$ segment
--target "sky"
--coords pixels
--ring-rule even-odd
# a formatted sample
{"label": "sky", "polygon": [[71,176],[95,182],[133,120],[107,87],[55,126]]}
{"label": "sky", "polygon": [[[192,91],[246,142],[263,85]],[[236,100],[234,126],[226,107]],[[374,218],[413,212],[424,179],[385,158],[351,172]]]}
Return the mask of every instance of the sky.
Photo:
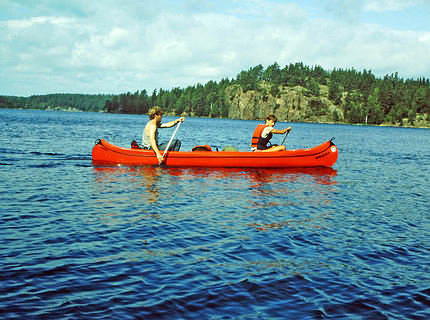
{"label": "sky", "polygon": [[276,62],[282,67],[291,63],[301,62],[309,66],[318,65],[329,71],[335,68],[369,70],[379,77],[397,72],[401,78],[430,78],[430,0],[202,0],[100,0],[96,1],[82,0],[0,0],[0,95],[25,96],[54,93],[114,94],[146,90],[150,95],[154,89],[183,88],[210,81],[236,78],[239,72],[261,64],[264,68]]}

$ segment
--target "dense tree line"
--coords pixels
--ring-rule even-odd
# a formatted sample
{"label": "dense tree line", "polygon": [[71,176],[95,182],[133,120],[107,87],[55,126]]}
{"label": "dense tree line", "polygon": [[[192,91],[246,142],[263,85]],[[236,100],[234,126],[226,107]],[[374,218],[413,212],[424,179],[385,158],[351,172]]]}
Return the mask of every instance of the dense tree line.
{"label": "dense tree line", "polygon": [[280,86],[301,86],[308,89],[309,93],[316,97],[320,96],[320,89],[322,85],[328,86],[328,98],[344,111],[344,118],[347,122],[379,124],[383,122],[401,123],[406,117],[410,123],[415,120],[418,114],[427,114],[427,119],[430,119],[430,84],[429,79],[420,78],[416,80],[410,79],[405,80],[398,77],[398,73],[387,75],[381,79],[376,78],[371,71],[365,70],[361,72],[351,69],[346,70],[338,69],[328,72],[318,66],[312,67],[306,66],[301,63],[291,64],[282,69],[276,63],[264,69],[261,65],[240,73],[237,80],[244,90],[258,90],[259,81],[268,81],[271,85],[271,94],[275,96],[279,93]]}
{"label": "dense tree line", "polygon": [[106,101],[110,101],[113,96],[111,95],[100,95],[72,94],[49,94],[45,95],[35,95],[27,97],[0,96],[0,108],[15,108],[38,109],[75,109],[83,111],[103,111]]}
{"label": "dense tree line", "polygon": [[[378,124],[383,122],[394,123],[402,123],[406,117],[411,124],[420,113],[422,115],[427,114],[428,119],[430,119],[430,85],[429,80],[424,78],[416,80],[409,79],[405,80],[399,78],[397,73],[385,76],[383,79],[377,79],[369,72],[360,73],[350,69],[348,72],[342,71],[334,71],[332,74],[330,92],[337,103],[342,105],[345,114],[345,118],[350,122],[357,123],[365,122]],[[343,101],[340,97],[344,97]]]}
{"label": "dense tree line", "polygon": [[282,68],[276,63],[264,68],[261,64],[241,72],[233,79],[224,79],[218,82],[213,81],[184,88],[163,89],[155,90],[150,94],[145,90],[114,95],[94,95],[56,94],[27,97],[0,97],[0,107],[46,108],[51,107],[74,108],[85,111],[103,111],[115,113],[145,114],[154,105],[161,106],[165,112],[178,115],[182,114],[205,117],[228,117],[231,102],[226,89],[233,87],[240,88],[243,93],[251,91],[280,98],[284,87],[303,87],[307,96],[311,97],[309,111],[317,116],[327,112],[323,102],[323,95],[338,110],[331,116],[334,121],[377,124],[385,122],[402,124],[405,119],[412,124],[418,116],[430,118],[430,79],[401,79],[396,73],[380,78],[375,77],[370,70],[358,71],[354,69],[335,69],[329,72],[318,66],[307,66],[302,63],[289,64]]}
{"label": "dense tree line", "polygon": [[[261,64],[238,74],[236,78],[231,80],[225,79],[219,82],[210,81],[204,85],[199,84],[182,89],[176,88],[169,90],[154,90],[150,96],[145,90],[140,92],[121,94],[106,102],[105,110],[109,112],[132,113],[146,113],[151,106],[158,105],[168,112],[178,115],[185,113],[197,116],[226,117],[230,106],[224,90],[231,85],[239,85],[244,92],[252,90],[258,92],[264,82],[270,88],[269,93],[273,96],[279,96],[282,86],[294,87],[299,86],[307,89],[308,96],[320,97],[322,86],[326,86],[328,90],[328,99],[343,111],[343,121],[354,123],[362,123],[379,124],[383,122],[401,123],[406,117],[410,123],[416,119],[417,114],[426,115],[430,120],[430,83],[428,79],[421,78],[416,80],[410,79],[405,80],[400,78],[397,73],[386,76],[380,79],[374,76],[370,70],[358,71],[354,69],[335,69],[329,72],[318,66],[309,67],[301,63],[290,64],[282,68],[276,63],[264,68]],[[321,103],[317,98],[311,101],[311,108],[316,114]],[[334,120],[339,120],[338,116],[334,115]]]}
{"label": "dense tree line", "polygon": [[122,94],[118,96],[114,96],[112,100],[106,102],[105,108],[107,112],[130,113],[142,114],[147,113],[150,108],[155,105],[161,106],[165,112],[177,114],[179,115],[184,113],[197,116],[210,117],[227,117],[228,113],[228,105],[225,100],[225,88],[229,86],[232,82],[226,79],[219,82],[209,81],[205,85],[199,84],[182,89],[180,88],[174,88],[171,90],[158,89],[160,90],[154,90],[150,96],[145,89],[139,92]]}

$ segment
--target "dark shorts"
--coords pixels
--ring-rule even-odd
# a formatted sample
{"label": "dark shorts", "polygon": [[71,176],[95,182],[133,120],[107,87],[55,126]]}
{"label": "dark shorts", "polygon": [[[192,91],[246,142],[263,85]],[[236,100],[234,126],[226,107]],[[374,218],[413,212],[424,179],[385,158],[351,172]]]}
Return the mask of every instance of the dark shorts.
{"label": "dark shorts", "polygon": [[269,141],[269,144],[265,146],[263,145],[257,145],[257,150],[264,150],[268,149],[272,147],[279,146],[276,144],[271,145]]}
{"label": "dark shorts", "polygon": [[[174,139],[170,145],[168,151],[179,151],[181,146],[181,141],[177,139]],[[162,150],[164,150],[167,146],[168,143],[163,143],[159,145],[159,149]]]}
{"label": "dark shorts", "polygon": [[265,150],[269,148],[271,146],[263,145],[259,145],[261,144],[257,145],[257,150]]}

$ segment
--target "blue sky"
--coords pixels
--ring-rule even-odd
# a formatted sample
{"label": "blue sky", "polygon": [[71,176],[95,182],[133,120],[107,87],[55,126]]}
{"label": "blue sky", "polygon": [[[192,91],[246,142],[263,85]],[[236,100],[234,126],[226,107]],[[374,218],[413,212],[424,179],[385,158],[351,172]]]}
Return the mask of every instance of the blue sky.
{"label": "blue sky", "polygon": [[1,0],[0,5],[0,95],[13,95],[26,96],[34,94],[63,93],[122,93],[146,89],[149,93],[156,88],[168,89],[234,77],[241,71],[260,64],[265,67],[276,62],[282,67],[290,63],[303,62],[307,65],[319,65],[328,70],[335,68],[350,68],[371,70],[378,76],[398,72],[400,77],[407,78],[430,77],[430,0],[220,0],[216,1],[190,0],[179,1],[169,0],[146,1],[140,0],[101,0],[97,1],[79,0],[60,1],[54,0]]}

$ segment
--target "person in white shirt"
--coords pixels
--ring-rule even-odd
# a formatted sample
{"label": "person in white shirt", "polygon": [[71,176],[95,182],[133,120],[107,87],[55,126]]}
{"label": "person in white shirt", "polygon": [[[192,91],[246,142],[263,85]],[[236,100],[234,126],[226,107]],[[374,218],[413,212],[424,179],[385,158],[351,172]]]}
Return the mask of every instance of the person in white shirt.
{"label": "person in white shirt", "polygon": [[[164,143],[159,145],[158,142],[158,128],[169,128],[174,126],[180,122],[184,122],[184,117],[182,117],[167,123],[162,123],[162,109],[156,106],[151,108],[148,113],[150,121],[146,125],[143,131],[142,138],[142,145],[144,149],[152,149],[156,154],[156,155],[160,165],[164,161],[160,150],[164,150],[168,145]],[[179,151],[181,143],[178,139],[174,139],[169,149],[171,151]]]}

